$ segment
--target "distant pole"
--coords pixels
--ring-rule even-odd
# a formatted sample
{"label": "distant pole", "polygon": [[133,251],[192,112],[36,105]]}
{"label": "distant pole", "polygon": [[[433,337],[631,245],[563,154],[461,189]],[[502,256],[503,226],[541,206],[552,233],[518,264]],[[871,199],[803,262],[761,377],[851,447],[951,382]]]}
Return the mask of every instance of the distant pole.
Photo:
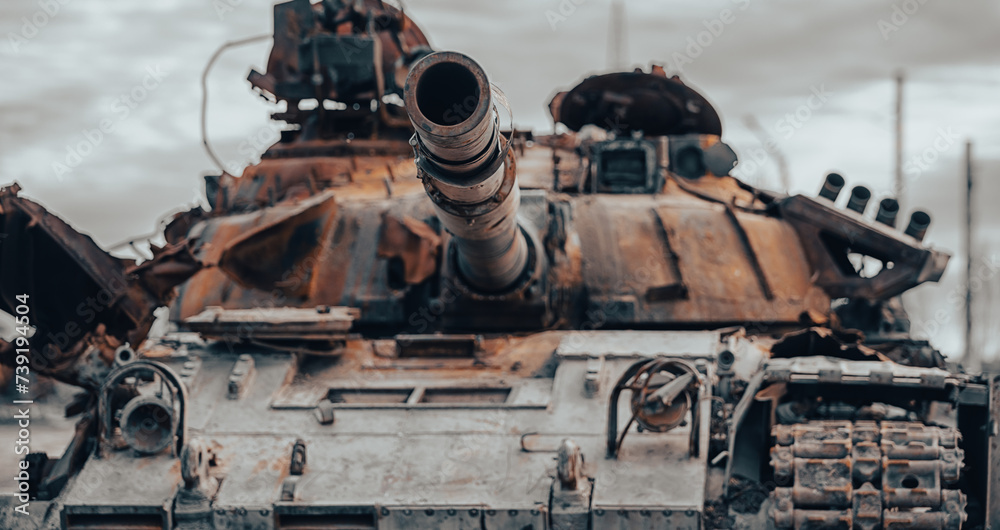
{"label": "distant pole", "polygon": [[903,162],[903,95],[904,75],[902,70],[896,72],[895,83],[896,87],[895,102],[895,145],[894,190],[901,211],[904,197],[903,174],[902,166]]}
{"label": "distant pole", "polygon": [[969,363],[976,363],[976,367],[981,360],[973,354],[972,337],[972,291],[971,287],[972,269],[972,234],[973,228],[972,201],[973,181],[972,142],[967,140],[965,148],[966,182],[965,209],[965,239],[964,243],[966,256],[966,270],[965,279],[966,285],[965,308],[965,316],[966,324],[964,340],[965,348],[964,360]]}
{"label": "distant pole", "polygon": [[625,36],[625,3],[621,0],[616,0],[612,3],[610,26],[608,40],[609,64],[609,68],[615,71],[621,71],[626,67]]}

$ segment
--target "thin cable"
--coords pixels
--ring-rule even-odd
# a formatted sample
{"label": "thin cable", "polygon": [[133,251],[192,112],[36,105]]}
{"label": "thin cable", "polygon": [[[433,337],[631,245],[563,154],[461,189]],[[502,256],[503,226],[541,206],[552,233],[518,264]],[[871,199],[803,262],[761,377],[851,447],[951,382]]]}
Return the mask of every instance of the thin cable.
{"label": "thin cable", "polygon": [[200,117],[200,124],[202,143],[209,157],[217,167],[221,170],[223,174],[229,174],[209,144],[207,134],[207,108],[208,98],[207,81],[208,75],[215,62],[221,55],[227,49],[263,41],[272,38],[272,34],[264,34],[237,40],[226,42],[215,51],[206,65],[201,77],[201,89],[202,93]]}

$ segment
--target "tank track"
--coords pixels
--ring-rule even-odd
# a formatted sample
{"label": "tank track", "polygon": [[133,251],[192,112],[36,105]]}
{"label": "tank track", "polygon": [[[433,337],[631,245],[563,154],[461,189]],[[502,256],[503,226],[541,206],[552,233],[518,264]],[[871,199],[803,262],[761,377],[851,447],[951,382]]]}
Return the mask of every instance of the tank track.
{"label": "tank track", "polygon": [[959,530],[967,517],[965,495],[954,487],[960,478],[965,453],[957,446],[961,436],[957,429],[924,425],[919,422],[881,421],[811,421],[804,423],[776,426],[772,432],[776,442],[770,453],[775,482],[778,486],[771,494],[771,516],[777,529],[841,528],[869,530],[883,528],[931,529]]}

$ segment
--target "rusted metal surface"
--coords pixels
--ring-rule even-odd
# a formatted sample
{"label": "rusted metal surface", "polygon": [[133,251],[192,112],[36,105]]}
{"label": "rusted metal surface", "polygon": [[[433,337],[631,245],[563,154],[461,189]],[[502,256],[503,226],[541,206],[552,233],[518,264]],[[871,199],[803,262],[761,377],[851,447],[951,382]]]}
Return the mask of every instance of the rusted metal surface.
{"label": "rusted metal surface", "polygon": [[418,285],[434,275],[438,267],[441,253],[441,236],[426,223],[408,216],[401,219],[390,215],[383,215],[382,228],[378,242],[378,257],[390,259],[398,258],[402,266],[402,279],[406,284]]}
{"label": "rusted metal surface", "polygon": [[[430,51],[427,39],[413,21],[395,7],[376,0],[365,0],[361,2],[324,2],[312,4],[307,0],[292,0],[275,6],[274,42],[265,73],[251,71],[248,80],[267,98],[295,103],[300,100],[312,98],[348,102],[376,100],[381,104],[384,94],[402,94],[403,81],[411,63]],[[377,115],[383,126],[393,127],[406,126],[405,116],[388,106],[381,106]],[[324,114],[298,111],[291,103],[282,119],[291,122],[304,123],[308,117]],[[364,113],[345,114],[340,119],[364,121]]]}
{"label": "rusted metal surface", "polygon": [[[183,282],[200,269],[202,265],[191,256],[185,243],[154,250],[154,258],[141,264],[109,256],[89,237],[80,233],[39,205],[18,195],[20,187],[15,184],[0,190],[0,228],[5,235],[0,248],[0,309],[15,315],[16,295],[29,295],[32,311],[32,324],[37,329],[31,341],[31,366],[34,371],[94,391],[112,368],[115,351],[124,344],[140,345],[153,322],[153,310],[173,299],[173,287]],[[0,363],[15,367],[16,345],[0,340]]]}
{"label": "rusted metal surface", "polygon": [[218,338],[235,337],[260,340],[291,339],[320,340],[344,339],[359,314],[356,308],[322,306],[314,309],[282,308],[266,308],[239,310],[229,310],[218,307],[210,307],[201,313],[184,320],[185,326],[209,338]]}
{"label": "rusted metal surface", "polygon": [[245,396],[247,390],[251,385],[256,374],[254,358],[250,355],[242,354],[234,365],[232,370],[229,375],[229,383],[227,399],[238,400]]}
{"label": "rusted metal surface", "polygon": [[551,499],[551,508],[552,528],[559,530],[563,529],[570,530],[589,527],[592,482],[585,474],[583,457],[580,447],[570,439],[566,439],[559,446],[557,453],[557,475],[552,484]]}
{"label": "rusted metal surface", "polygon": [[[405,140],[398,140],[360,141],[296,142],[276,145],[263,155],[263,159],[259,164],[247,167],[239,177],[226,174],[213,181],[213,186],[207,190],[208,199],[213,208],[208,216],[217,217],[221,215],[252,211],[282,203],[305,199],[329,189],[336,189],[338,197],[387,197],[386,181],[391,184],[393,193],[402,194],[420,189],[420,182],[412,178],[416,173],[412,160],[412,150]],[[202,212],[195,211],[197,221],[207,216]],[[305,147],[307,143],[315,144],[315,148]],[[179,218],[191,215],[184,212]]]}
{"label": "rusted metal surface", "polygon": [[[836,210],[810,198],[795,196],[782,201],[780,205],[784,217],[788,218],[798,233],[811,265],[818,275],[815,283],[834,297],[852,297],[876,299],[891,298],[923,282],[939,280],[951,256],[941,252],[922,247],[910,237],[886,228],[873,226],[858,214]],[[874,258],[884,265],[874,277],[864,277],[848,258],[852,252]]]}
{"label": "rusted metal surface", "polygon": [[[522,190],[522,205],[512,212],[516,180],[523,178],[509,154],[494,201],[477,210],[445,198],[441,185],[461,197],[461,190],[436,178],[423,179],[431,200],[421,196],[413,162],[376,168],[385,155],[365,154],[372,145],[395,145],[397,140],[385,139],[354,146],[325,158],[298,159],[292,155],[299,140],[281,141],[268,152],[289,154],[249,168],[241,179],[223,177],[230,198],[216,197],[227,206],[192,227],[198,258],[210,263],[233,245],[246,247],[243,262],[261,270],[207,269],[186,285],[173,316],[178,320],[195,315],[207,306],[241,308],[265,305],[312,307],[321,305],[362,307],[358,324],[420,332],[468,329],[540,329],[554,326],[624,326],[730,324],[788,328],[804,322],[828,323],[830,296],[884,297],[937,277],[948,257],[919,247],[910,236],[889,232],[802,197],[780,199],[757,192],[727,176],[680,177],[672,173],[674,151],[653,147],[656,155],[644,170],[656,184],[649,193],[628,192],[612,179],[605,193],[597,192],[600,167],[592,167],[589,154],[601,141],[579,138],[561,159],[579,158],[582,183],[570,197]],[[437,140],[418,141],[418,154],[440,142],[433,166],[441,169],[441,154],[458,148],[461,164],[483,165],[502,143],[493,124],[485,75],[446,55],[430,57],[415,72],[415,76],[443,65],[467,72],[476,96],[464,111],[476,115],[455,125],[436,125],[418,110],[421,134]],[[314,250],[293,254],[284,248],[290,236],[268,229],[269,219],[289,215],[323,193],[333,194],[310,236]],[[850,253],[864,252],[893,266],[872,279],[845,267]],[[431,92],[424,105],[457,119],[467,98]],[[495,284],[484,278],[504,271],[503,284],[518,270],[526,271],[516,292],[494,297]],[[336,184],[318,180],[326,164],[367,167]],[[552,171],[552,165],[538,165],[534,151],[551,149],[543,136],[531,147],[517,147],[518,156],[532,161],[531,171]],[[830,247],[825,238],[828,225],[867,245]],[[490,250],[469,266],[462,240]],[[691,148],[719,146],[717,136],[702,135]],[[411,234],[405,244],[395,233],[406,218]],[[430,316],[418,310],[428,303],[444,309]],[[513,212],[525,220],[513,231]],[[490,150],[471,149],[486,138]],[[382,182],[393,175],[391,196]],[[492,186],[470,187],[489,196]],[[518,250],[525,235],[531,236],[524,252]],[[497,248],[510,260],[494,259]],[[302,223],[289,217],[288,228]],[[408,93],[416,106],[416,88]],[[296,180],[301,171],[313,176]],[[545,181],[532,174],[531,182]]]}
{"label": "rusted metal surface", "polygon": [[168,453],[176,457],[182,455],[187,442],[188,416],[190,409],[187,387],[178,374],[169,367],[159,362],[143,359],[115,368],[103,382],[98,395],[97,411],[100,421],[98,433],[96,456],[128,448],[142,455],[161,455],[169,447]]}
{"label": "rusted metal surface", "polygon": [[771,354],[773,358],[790,358],[806,356],[820,356],[854,360],[870,360],[889,361],[887,357],[876,350],[861,343],[863,338],[860,334],[847,331],[837,331],[822,327],[813,327],[800,331],[787,333],[781,339],[771,346]]}
{"label": "rusted metal surface", "polygon": [[548,105],[554,120],[576,131],[588,124],[614,131],[619,134],[628,134],[632,131],[641,131],[650,136],[698,133],[718,136],[722,134],[721,121],[716,111],[704,97],[688,87],[676,76],[668,78],[662,68],[654,67],[651,72],[615,73],[589,77],[569,91],[558,93]]}
{"label": "rusted metal surface", "polygon": [[[699,419],[702,376],[693,365],[681,360],[652,359],[637,362],[622,375],[612,390],[608,408],[607,457],[616,457],[632,424],[636,423],[638,432],[666,432],[688,422],[688,413],[691,412],[690,425],[700,425]],[[630,391],[629,405],[631,410],[631,416],[619,435],[618,424],[619,398],[624,389]],[[693,456],[697,456],[699,451],[698,429],[691,429],[691,438],[688,451]]]}
{"label": "rusted metal surface", "polygon": [[290,269],[301,268],[304,261],[314,257],[319,249],[319,237],[329,229],[329,224],[335,216],[336,206],[332,191],[289,204],[287,210],[275,209],[269,210],[263,222],[229,241],[219,257],[218,264],[220,268],[246,287],[262,289],[282,288],[289,297],[301,296],[307,292],[307,282],[293,282],[284,272]]}

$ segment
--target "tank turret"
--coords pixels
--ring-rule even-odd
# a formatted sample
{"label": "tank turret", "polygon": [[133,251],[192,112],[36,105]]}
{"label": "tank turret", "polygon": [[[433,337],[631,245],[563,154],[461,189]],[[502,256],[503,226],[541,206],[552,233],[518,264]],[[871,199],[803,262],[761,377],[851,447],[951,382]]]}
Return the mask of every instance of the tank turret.
{"label": "tank turret", "polygon": [[523,273],[528,263],[527,243],[516,219],[520,196],[510,144],[499,132],[499,118],[490,84],[483,69],[468,56],[454,52],[438,52],[422,58],[410,71],[404,88],[406,109],[415,130],[413,141],[418,175],[441,223],[454,238],[458,271],[474,287],[484,291],[499,291],[511,286]]}

